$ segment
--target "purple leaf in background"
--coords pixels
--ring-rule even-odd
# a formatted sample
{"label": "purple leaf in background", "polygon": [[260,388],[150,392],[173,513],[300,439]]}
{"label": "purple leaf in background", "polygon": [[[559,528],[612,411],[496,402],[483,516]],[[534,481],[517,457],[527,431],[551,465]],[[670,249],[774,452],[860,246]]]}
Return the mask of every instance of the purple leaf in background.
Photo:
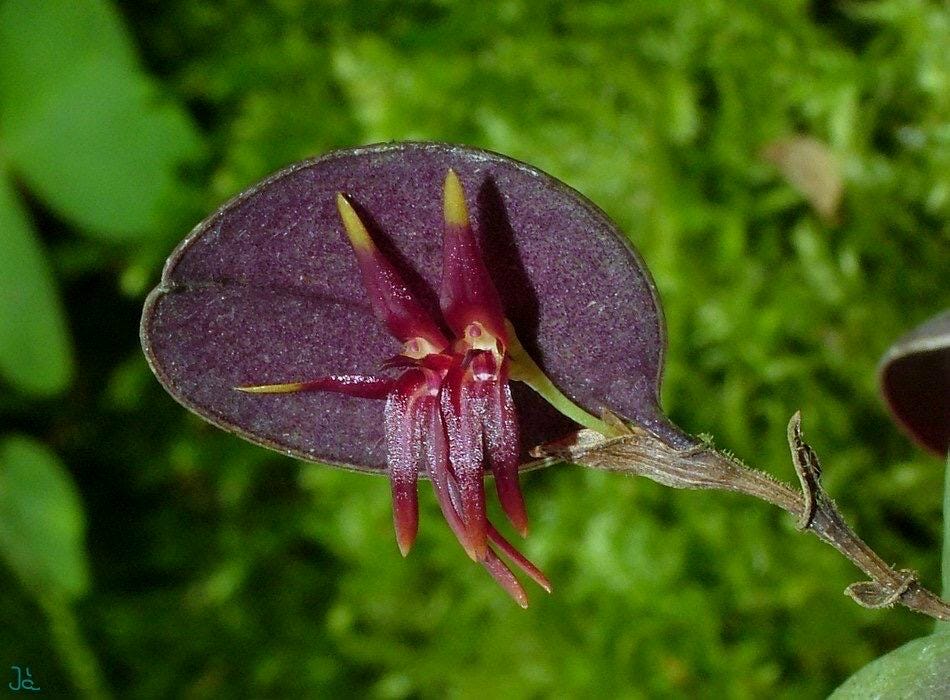
{"label": "purple leaf in background", "polygon": [[671,444],[682,445],[686,439],[658,410],[658,392],[664,346],[662,318],[652,280],[627,240],[595,205],[548,175],[504,156],[465,147],[425,143],[395,143],[337,152],[287,168],[231,201],[198,226],[169,258],[160,284],[147,299],[142,321],[142,343],[153,372],[176,400],[211,422],[256,443],[302,459],[391,475],[398,543],[405,554],[417,527],[416,474],[430,477],[446,518],[462,544],[523,606],[527,597],[492,546],[547,589],[547,581],[486,519],[482,480],[486,462],[492,465],[501,502],[514,526],[524,534],[527,522],[516,473],[532,446],[561,438],[578,426],[521,382],[532,386],[574,419],[592,428],[602,424],[594,417],[606,408],[651,430]]}
{"label": "purple leaf in background", "polygon": [[944,458],[950,446],[950,310],[946,310],[906,334],[887,350],[879,365],[879,377],[882,393],[895,420],[916,443]]}

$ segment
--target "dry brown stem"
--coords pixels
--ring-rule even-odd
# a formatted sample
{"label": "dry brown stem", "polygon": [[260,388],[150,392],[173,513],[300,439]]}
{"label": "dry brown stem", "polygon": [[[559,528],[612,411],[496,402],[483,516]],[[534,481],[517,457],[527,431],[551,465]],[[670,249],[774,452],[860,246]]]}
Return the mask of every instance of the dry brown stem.
{"label": "dry brown stem", "polygon": [[795,412],[788,425],[787,437],[793,463],[801,484],[801,492],[765,473],[745,466],[735,459],[703,443],[687,449],[675,447],[642,428],[621,423],[615,416],[604,416],[618,432],[618,437],[606,438],[593,431],[583,430],[571,440],[543,446],[535,450],[535,456],[570,461],[596,469],[643,476],[669,487],[693,489],[715,489],[743,493],[768,502],[785,510],[796,518],[799,530],[809,531],[839,551],[869,576],[870,580],[849,585],[845,592],[860,605],[869,608],[890,607],[897,604],[941,620],[950,620],[950,604],[921,586],[914,571],[893,569],[853,532],[821,485],[821,469],[816,453],[802,438],[800,413]]}

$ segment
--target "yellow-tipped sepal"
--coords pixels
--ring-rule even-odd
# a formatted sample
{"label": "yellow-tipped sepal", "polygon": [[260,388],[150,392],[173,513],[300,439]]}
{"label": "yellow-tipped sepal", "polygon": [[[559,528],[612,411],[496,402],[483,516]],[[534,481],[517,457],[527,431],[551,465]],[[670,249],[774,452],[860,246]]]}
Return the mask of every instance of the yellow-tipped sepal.
{"label": "yellow-tipped sepal", "polygon": [[266,394],[294,393],[306,389],[306,383],[302,382],[292,382],[288,383],[263,385],[257,385],[234,387],[235,390],[247,393]]}
{"label": "yellow-tipped sepal", "polygon": [[467,226],[470,222],[463,188],[457,174],[453,169],[449,169],[444,182],[444,217],[446,225],[455,226]]}
{"label": "yellow-tipped sepal", "polygon": [[238,391],[254,394],[280,394],[302,392],[334,392],[356,397],[374,399],[385,399],[395,386],[395,382],[392,378],[357,375],[333,375],[306,381],[260,385],[252,385],[233,387]]}
{"label": "yellow-tipped sepal", "polygon": [[356,212],[350,203],[342,193],[337,193],[336,198],[336,202],[338,211],[348,238],[355,249],[362,251],[372,251],[375,247],[366,228]]}
{"label": "yellow-tipped sepal", "polygon": [[347,237],[353,248],[361,273],[364,288],[375,313],[394,336],[404,343],[419,338],[441,351],[449,344],[436,322],[410,291],[398,270],[393,265],[377,248],[366,227],[349,201],[342,193],[337,193],[336,204]]}

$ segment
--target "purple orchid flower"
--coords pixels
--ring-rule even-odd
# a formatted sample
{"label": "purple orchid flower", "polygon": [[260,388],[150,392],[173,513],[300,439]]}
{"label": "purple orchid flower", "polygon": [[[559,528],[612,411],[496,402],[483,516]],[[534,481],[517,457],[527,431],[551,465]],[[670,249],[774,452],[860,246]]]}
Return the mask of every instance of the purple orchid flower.
{"label": "purple orchid flower", "polygon": [[[422,143],[392,144],[340,152],[288,168],[235,199],[197,227],[168,260],[161,284],[147,300],[142,323],[143,349],[156,376],[177,400],[207,419],[250,440],[300,458],[390,475],[397,543],[406,556],[418,529],[417,481],[420,475],[430,480],[445,518],[468,555],[482,564],[521,606],[528,605],[523,588],[498,553],[550,592],[545,576],[504,538],[486,517],[484,475],[490,466],[501,506],[516,530],[525,536],[529,522],[517,477],[531,446],[560,438],[582,426],[609,431],[594,415],[606,408],[650,428],[676,445],[686,439],[659,411],[657,396],[664,345],[662,319],[650,276],[621,233],[593,204],[551,177],[502,156],[464,147]],[[467,202],[463,182],[478,195]],[[441,319],[434,314],[436,287]],[[435,231],[442,229],[441,256]],[[388,340],[370,314],[387,329]]]}
{"label": "purple orchid flower", "polygon": [[527,604],[525,594],[515,577],[489,545],[489,541],[548,592],[551,586],[543,574],[507,541],[487,519],[484,486],[485,463],[490,461],[501,505],[515,528],[525,537],[529,523],[518,481],[520,443],[516,413],[508,384],[511,338],[497,293],[475,242],[461,184],[455,171],[447,171],[444,196],[445,226],[441,302],[442,316],[456,339],[450,343],[438,324],[414,296],[394,266],[379,251],[359,217],[342,193],[335,197],[340,216],[359,263],[363,283],[376,316],[402,345],[402,351],[382,364],[384,368],[402,370],[397,378],[356,375],[335,375],[298,382],[238,387],[249,393],[290,393],[302,391],[330,391],[365,399],[386,399],[385,418],[388,468],[392,489],[395,528],[400,551],[407,556],[418,530],[417,475],[422,467],[432,483],[444,516],[471,559],[480,562],[519,603]]}

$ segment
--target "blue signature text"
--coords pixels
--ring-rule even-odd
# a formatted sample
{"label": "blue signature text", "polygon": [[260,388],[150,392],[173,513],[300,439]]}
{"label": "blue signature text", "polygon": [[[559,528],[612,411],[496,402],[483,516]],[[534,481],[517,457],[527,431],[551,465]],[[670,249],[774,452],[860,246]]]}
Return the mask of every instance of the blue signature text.
{"label": "blue signature text", "polygon": [[16,673],[15,683],[8,683],[8,687],[15,692],[22,690],[33,691],[37,691],[42,690],[38,687],[34,686],[32,676],[29,667],[26,667],[24,673],[19,666],[11,666],[11,669]]}

